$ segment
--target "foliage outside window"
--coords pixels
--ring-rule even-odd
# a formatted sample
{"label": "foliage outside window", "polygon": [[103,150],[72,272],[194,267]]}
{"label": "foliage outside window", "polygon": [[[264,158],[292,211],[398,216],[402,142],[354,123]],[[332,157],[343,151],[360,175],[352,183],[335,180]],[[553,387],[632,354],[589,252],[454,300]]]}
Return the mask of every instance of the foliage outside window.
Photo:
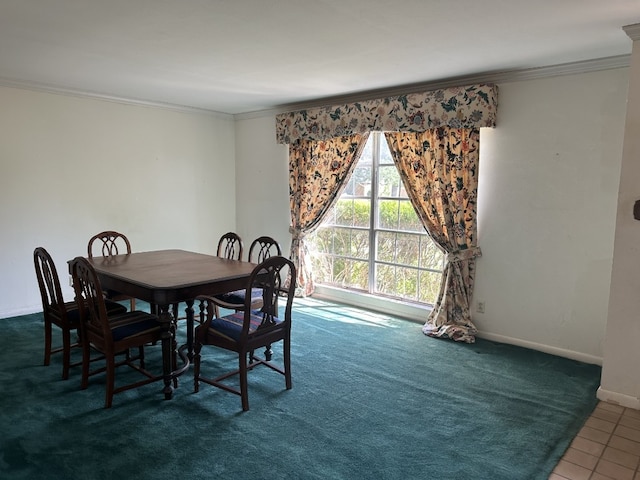
{"label": "foliage outside window", "polygon": [[428,236],[407,196],[383,135],[379,133],[372,133],[345,189],[318,229],[307,239],[311,254],[315,283],[334,286],[399,299],[404,301],[434,304],[438,293],[444,265],[444,254]]}

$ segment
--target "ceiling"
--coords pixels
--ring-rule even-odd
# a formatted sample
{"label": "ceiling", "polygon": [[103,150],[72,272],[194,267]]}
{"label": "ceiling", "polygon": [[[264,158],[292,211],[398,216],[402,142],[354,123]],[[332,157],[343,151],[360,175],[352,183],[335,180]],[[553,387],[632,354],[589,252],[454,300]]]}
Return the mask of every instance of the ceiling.
{"label": "ceiling", "polygon": [[499,72],[514,71],[631,54],[632,42],[621,27],[640,22],[640,0],[170,0],[0,0],[0,85],[44,89],[118,99],[197,108],[231,114],[247,113],[406,85],[413,85]]}

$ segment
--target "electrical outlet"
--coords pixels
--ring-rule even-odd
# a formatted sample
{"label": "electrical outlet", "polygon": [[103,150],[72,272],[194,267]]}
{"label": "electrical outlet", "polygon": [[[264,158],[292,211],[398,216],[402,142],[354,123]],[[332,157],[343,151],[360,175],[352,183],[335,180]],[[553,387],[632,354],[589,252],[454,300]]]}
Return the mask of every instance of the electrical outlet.
{"label": "electrical outlet", "polygon": [[483,301],[478,301],[476,311],[479,313],[485,313],[485,302]]}

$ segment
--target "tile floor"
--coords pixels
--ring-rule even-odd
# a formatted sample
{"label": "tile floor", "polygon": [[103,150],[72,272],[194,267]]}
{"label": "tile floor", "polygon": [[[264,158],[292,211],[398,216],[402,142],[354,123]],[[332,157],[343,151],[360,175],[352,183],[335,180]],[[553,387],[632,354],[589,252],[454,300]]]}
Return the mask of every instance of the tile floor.
{"label": "tile floor", "polygon": [[640,411],[604,402],[600,402],[592,414],[588,419],[550,476],[548,480],[640,480]]}

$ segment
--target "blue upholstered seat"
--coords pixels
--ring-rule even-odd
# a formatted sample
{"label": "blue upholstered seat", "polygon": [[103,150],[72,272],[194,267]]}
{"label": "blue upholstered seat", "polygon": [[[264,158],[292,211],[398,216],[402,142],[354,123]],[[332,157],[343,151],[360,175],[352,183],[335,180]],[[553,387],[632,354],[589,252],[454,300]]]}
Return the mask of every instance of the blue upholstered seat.
{"label": "blue upholstered seat", "polygon": [[[212,319],[209,329],[211,332],[227,338],[234,341],[238,341],[242,330],[244,319],[244,312],[237,312],[232,314],[217,318]],[[263,322],[264,317],[261,311],[252,311],[250,318],[249,334],[257,330]],[[278,325],[283,322],[276,317],[272,317],[268,320],[270,325]]]}

